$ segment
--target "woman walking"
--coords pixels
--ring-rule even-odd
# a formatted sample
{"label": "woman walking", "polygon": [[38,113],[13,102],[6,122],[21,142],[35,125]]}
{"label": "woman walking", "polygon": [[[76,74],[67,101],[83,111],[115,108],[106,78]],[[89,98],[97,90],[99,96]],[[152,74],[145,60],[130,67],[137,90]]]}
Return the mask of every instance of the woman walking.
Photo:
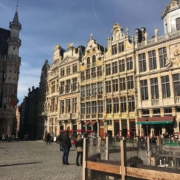
{"label": "woman walking", "polygon": [[[83,148],[83,140],[80,134],[78,134],[77,139],[77,141],[75,145],[76,145],[77,150],[76,165],[79,166],[81,165],[82,167],[82,162]],[[80,165],[79,162],[79,156],[80,158]]]}

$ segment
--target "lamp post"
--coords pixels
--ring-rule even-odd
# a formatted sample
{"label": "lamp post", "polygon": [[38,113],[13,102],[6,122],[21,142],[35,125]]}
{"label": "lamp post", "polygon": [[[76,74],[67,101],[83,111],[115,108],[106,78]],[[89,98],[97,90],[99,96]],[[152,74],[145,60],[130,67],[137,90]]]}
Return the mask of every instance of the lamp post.
{"label": "lamp post", "polygon": [[147,134],[147,137],[149,133],[148,132],[148,118],[146,118],[145,122],[146,120],[146,124]]}

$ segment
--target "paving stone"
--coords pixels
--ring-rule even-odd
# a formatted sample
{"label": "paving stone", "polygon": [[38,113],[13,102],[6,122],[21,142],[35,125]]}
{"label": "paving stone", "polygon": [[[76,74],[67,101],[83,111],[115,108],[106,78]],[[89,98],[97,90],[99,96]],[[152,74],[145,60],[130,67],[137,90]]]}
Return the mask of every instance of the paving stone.
{"label": "paving stone", "polygon": [[51,143],[51,145],[47,145],[42,141],[21,141],[17,142],[13,142],[7,143],[0,142],[0,180],[57,180],[61,179],[66,180],[81,180],[81,167],[76,166],[75,160],[76,156],[76,152],[75,147],[72,147],[69,156],[69,163],[72,165],[62,165],[62,153],[59,149],[59,145],[55,143]]}

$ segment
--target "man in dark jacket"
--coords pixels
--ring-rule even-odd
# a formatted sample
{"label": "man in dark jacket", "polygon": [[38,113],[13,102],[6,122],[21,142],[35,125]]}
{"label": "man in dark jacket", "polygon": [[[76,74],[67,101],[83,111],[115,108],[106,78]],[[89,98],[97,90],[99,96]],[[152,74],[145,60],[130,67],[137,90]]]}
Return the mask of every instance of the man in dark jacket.
{"label": "man in dark jacket", "polygon": [[50,137],[51,139],[50,133],[47,133],[46,138],[46,145],[49,144],[50,146]]}
{"label": "man in dark jacket", "polygon": [[62,159],[62,163],[65,165],[70,165],[68,161],[69,151],[70,151],[71,143],[69,136],[69,131],[67,131],[64,135],[63,133],[62,140],[62,144],[64,152],[63,155]]}

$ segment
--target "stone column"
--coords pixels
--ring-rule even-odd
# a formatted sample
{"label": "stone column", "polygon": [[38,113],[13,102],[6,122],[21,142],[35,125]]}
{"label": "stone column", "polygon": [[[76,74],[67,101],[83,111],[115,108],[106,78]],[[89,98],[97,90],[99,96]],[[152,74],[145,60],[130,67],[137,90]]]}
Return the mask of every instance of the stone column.
{"label": "stone column", "polygon": [[156,51],[156,57],[157,69],[158,71],[160,68],[160,62],[159,57],[159,53],[158,49],[154,50]]}
{"label": "stone column", "polygon": [[137,81],[137,93],[138,91],[137,97],[138,95],[137,100],[137,107],[140,108],[141,108],[142,105],[141,104],[142,99],[141,98],[141,88],[140,83],[140,79],[138,76]]}
{"label": "stone column", "polygon": [[120,117],[119,121],[119,125],[120,137],[122,136],[122,122]]}
{"label": "stone column", "polygon": [[112,136],[114,137],[115,134],[114,129],[114,119],[113,117],[112,124]]}
{"label": "stone column", "polygon": [[169,76],[170,88],[171,98],[174,98],[174,90],[173,79],[172,74],[169,74]]}
{"label": "stone column", "polygon": [[97,137],[99,137],[99,130],[100,126],[99,125],[99,121],[97,119]]}
{"label": "stone column", "polygon": [[148,92],[148,96],[149,98],[147,99],[152,100],[151,91],[151,87],[150,78],[148,76],[147,80]]}
{"label": "stone column", "polygon": [[149,57],[148,52],[145,53],[146,63],[146,69],[147,67],[146,71],[149,72],[150,71],[149,64]]}
{"label": "stone column", "polygon": [[138,54],[135,55],[136,61],[136,68],[137,74],[141,73],[139,71],[139,59]]}
{"label": "stone column", "polygon": [[161,78],[160,74],[158,77],[158,83],[159,95],[159,99],[162,101],[163,96],[162,91]]}

